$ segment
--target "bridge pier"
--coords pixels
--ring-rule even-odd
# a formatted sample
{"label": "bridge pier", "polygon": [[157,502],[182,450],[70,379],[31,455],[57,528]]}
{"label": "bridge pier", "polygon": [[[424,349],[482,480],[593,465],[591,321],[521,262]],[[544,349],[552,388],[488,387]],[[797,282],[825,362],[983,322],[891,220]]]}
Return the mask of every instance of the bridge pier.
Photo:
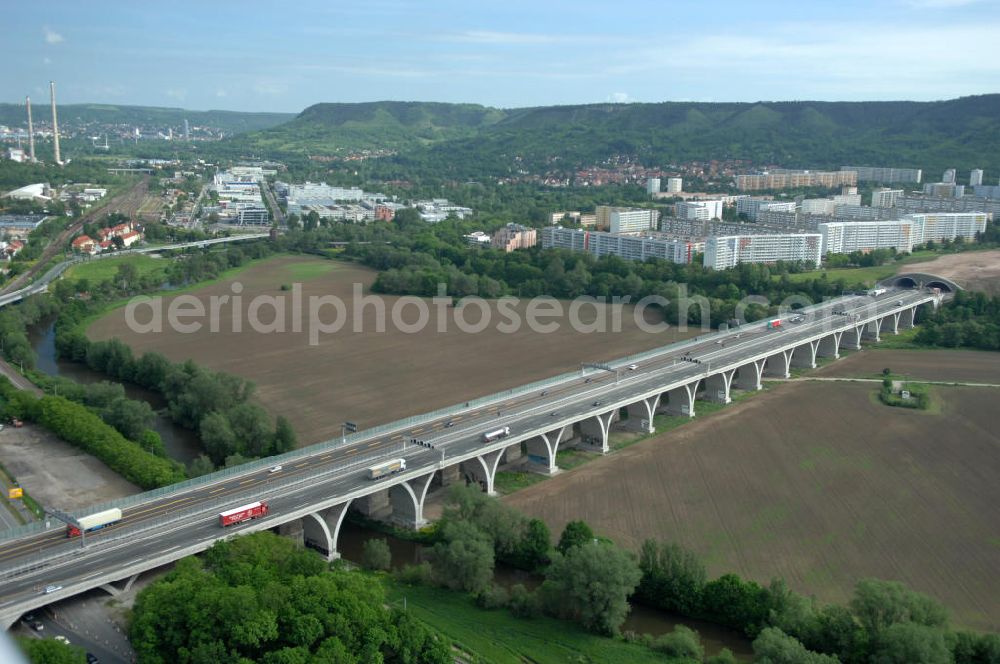
{"label": "bridge pier", "polygon": [[278,526],[278,535],[291,539],[299,545],[304,545],[304,531],[301,518],[285,523]]}
{"label": "bridge pier", "polygon": [[[389,488],[389,500],[392,507],[392,520],[399,525],[416,530],[423,527],[427,522],[423,514],[425,499],[432,480],[434,476],[434,471],[424,476],[404,481]],[[498,461],[500,455],[499,451],[495,453]],[[489,483],[492,489],[492,476]]]}
{"label": "bridge pier", "polygon": [[340,557],[338,550],[339,535],[341,527],[352,501],[347,502],[331,507],[319,513],[313,513],[309,514],[301,520],[303,529],[304,544],[324,554],[329,562]]}
{"label": "bridge pier", "polygon": [[608,434],[611,423],[614,419],[615,411],[611,411],[606,413],[595,415],[587,418],[579,423],[582,442],[583,446],[598,450],[602,454],[607,454],[610,450],[608,443]]}
{"label": "bridge pier", "polygon": [[750,391],[754,391],[762,389],[762,383],[761,381],[765,364],[765,360],[758,360],[741,366],[737,369],[730,387],[734,386],[738,389]]}
{"label": "bridge pier", "polygon": [[504,449],[500,464],[503,465],[510,464],[521,459],[523,455],[522,450],[522,444],[519,442]]}
{"label": "bridge pier", "polygon": [[899,327],[900,313],[896,312],[888,315],[879,320],[879,327],[880,331],[890,332],[895,335],[899,333]]}
{"label": "bridge pier", "polygon": [[661,397],[659,411],[670,415],[685,415],[689,417],[695,417],[695,397],[700,381],[698,380],[691,383],[670,390],[665,393],[666,398]]}
{"label": "bridge pier", "polygon": [[139,572],[128,577],[124,586],[120,589],[115,586],[113,582],[102,584],[99,588],[103,590],[113,597],[117,597],[122,594],[128,592],[132,587],[141,574],[143,572]]}
{"label": "bridge pier", "polygon": [[901,315],[899,325],[904,329],[909,329],[915,327],[915,318],[917,310],[917,307],[912,307],[900,313]]}
{"label": "bridge pier", "polygon": [[354,502],[354,508],[366,517],[372,518],[376,518],[386,512],[390,506],[390,502],[387,488],[358,498]]}
{"label": "bridge pier", "polygon": [[703,400],[717,403],[726,404],[731,403],[730,387],[735,370],[729,370],[708,376],[702,383],[704,387]]}
{"label": "bridge pier", "polygon": [[880,342],[881,319],[875,319],[863,325],[862,332],[862,337],[876,342]]}
{"label": "bridge pier", "polygon": [[863,326],[859,325],[843,332],[841,345],[845,348],[852,350],[860,350],[863,333]]}
{"label": "bridge pier", "polygon": [[818,341],[812,341],[796,346],[792,351],[790,359],[791,366],[811,369],[816,368],[816,356],[818,345]]}
{"label": "bridge pier", "polygon": [[468,477],[479,483],[485,492],[491,496],[495,496],[494,482],[496,472],[500,459],[503,454],[503,450],[496,450],[478,456],[462,463],[462,472]]}
{"label": "bridge pier", "polygon": [[786,350],[767,357],[764,367],[764,376],[779,378],[790,378],[790,373],[792,350]]}
{"label": "bridge pier", "polygon": [[525,442],[530,464],[544,474],[554,475],[560,472],[556,460],[559,445],[567,431],[567,427],[563,427],[554,431],[534,437]]}
{"label": "bridge pier", "polygon": [[660,399],[660,395],[658,394],[653,397],[647,398],[627,406],[628,418],[625,422],[628,429],[648,434],[655,433],[655,428],[653,422],[654,415],[659,404]]}
{"label": "bridge pier", "polygon": [[830,357],[837,359],[840,357],[839,350],[843,332],[835,332],[820,339],[816,350],[816,355],[820,357]]}

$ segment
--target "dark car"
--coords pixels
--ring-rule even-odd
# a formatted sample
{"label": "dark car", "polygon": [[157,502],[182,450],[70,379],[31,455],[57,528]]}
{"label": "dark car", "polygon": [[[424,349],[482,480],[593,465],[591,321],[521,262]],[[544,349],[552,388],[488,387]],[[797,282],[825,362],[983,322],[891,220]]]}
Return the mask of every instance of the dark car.
{"label": "dark car", "polygon": [[603,402],[601,401],[595,401],[594,403],[593,401],[593,406],[601,406]]}
{"label": "dark car", "polygon": [[450,420],[446,422],[445,421],[444,427],[447,428],[454,426],[454,422]]}
{"label": "dark car", "polygon": [[87,664],[99,664],[99,660],[96,656],[91,653],[86,653],[86,658]]}

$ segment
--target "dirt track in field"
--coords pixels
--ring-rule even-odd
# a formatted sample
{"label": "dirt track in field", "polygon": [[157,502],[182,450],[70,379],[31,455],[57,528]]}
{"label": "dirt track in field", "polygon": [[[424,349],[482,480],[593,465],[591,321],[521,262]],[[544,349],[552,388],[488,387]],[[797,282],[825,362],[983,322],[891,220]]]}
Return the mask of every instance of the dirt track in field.
{"label": "dirt track in field", "polygon": [[984,351],[964,350],[899,350],[871,348],[866,347],[820,369],[814,375],[824,377],[871,377],[889,367],[893,373],[917,380],[946,381],[981,383],[1000,383],[1000,353]]}
{"label": "dirt track in field", "polygon": [[[476,334],[463,333],[454,322],[455,309],[445,308],[448,332],[437,333],[437,309],[432,305],[428,328],[410,335],[387,323],[385,332],[377,332],[374,306],[364,308],[362,333],[351,332],[352,323],[336,334],[321,335],[318,346],[310,346],[307,323],[301,333],[260,334],[251,331],[245,311],[253,294],[289,297],[280,287],[300,280],[307,313],[309,296],[334,295],[344,299],[350,316],[353,282],[369,286],[375,277],[372,271],[347,263],[283,255],[254,265],[234,278],[194,291],[208,309],[211,295],[232,295],[233,280],[243,284],[244,332],[232,332],[231,308],[225,306],[218,333],[210,332],[207,325],[198,333],[137,334],[127,328],[123,308],[92,324],[87,333],[95,340],[119,336],[138,353],[154,349],[179,362],[190,358],[207,367],[238,375],[256,382],[258,400],[271,412],[289,417],[302,445],[339,436],[341,423],[348,419],[363,428],[440,408],[579,368],[581,362],[600,362],[663,345],[696,333],[682,334],[673,329],[657,335],[639,330],[629,307],[624,310],[621,333],[576,333],[563,318],[557,332],[546,334],[533,332],[525,326],[513,333],[498,332],[496,324],[505,321],[493,311],[493,323],[487,331]],[[470,305],[465,318],[471,325],[479,320],[480,312]],[[390,314],[399,297],[385,296],[385,307]],[[404,321],[416,321],[415,307],[403,311]],[[322,319],[333,321],[333,309],[323,309]],[[291,303],[286,306],[287,330],[291,330]],[[263,309],[260,320],[271,321],[271,309]],[[516,309],[523,320],[525,307],[523,303]],[[588,321],[586,308],[579,317]]]}
{"label": "dirt track in field", "polygon": [[599,532],[635,549],[646,536],[677,541],[702,555],[712,576],[731,571],[763,582],[780,575],[797,591],[816,595],[821,601],[845,602],[858,578],[869,576],[900,580],[945,602],[955,623],[982,629],[1000,629],[1000,481],[1000,418],[996,410],[1000,391],[990,388],[934,387],[943,407],[940,415],[895,409],[872,402],[872,385],[837,383],[801,383],[774,385],[769,392],[508,496],[506,502],[546,521],[556,534],[572,519],[585,519]]}

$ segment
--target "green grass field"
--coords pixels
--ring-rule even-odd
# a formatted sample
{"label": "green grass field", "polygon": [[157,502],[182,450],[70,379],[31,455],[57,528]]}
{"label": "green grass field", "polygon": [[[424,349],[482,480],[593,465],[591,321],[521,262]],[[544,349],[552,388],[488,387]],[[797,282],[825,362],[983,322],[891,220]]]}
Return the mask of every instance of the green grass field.
{"label": "green grass field", "polygon": [[66,271],[64,278],[75,280],[87,278],[93,285],[115,277],[119,266],[123,264],[132,264],[138,271],[141,277],[158,272],[164,272],[167,264],[165,260],[140,254],[93,260],[73,266]]}
{"label": "green grass field", "polygon": [[899,268],[899,264],[893,263],[881,266],[860,268],[838,268],[790,274],[789,278],[794,284],[825,276],[830,281],[835,281],[842,278],[849,284],[861,282],[871,285],[896,273]]}
{"label": "green grass field", "polygon": [[563,664],[567,662],[594,663],[601,662],[660,663],[676,661],[640,645],[590,634],[574,623],[545,617],[526,619],[515,618],[506,609],[490,610],[479,609],[469,595],[437,588],[401,585],[387,578],[385,582],[388,596],[395,607],[402,607],[404,596],[408,611],[449,638],[460,649],[476,656],[474,661],[495,664],[522,664],[526,662],[541,664]]}

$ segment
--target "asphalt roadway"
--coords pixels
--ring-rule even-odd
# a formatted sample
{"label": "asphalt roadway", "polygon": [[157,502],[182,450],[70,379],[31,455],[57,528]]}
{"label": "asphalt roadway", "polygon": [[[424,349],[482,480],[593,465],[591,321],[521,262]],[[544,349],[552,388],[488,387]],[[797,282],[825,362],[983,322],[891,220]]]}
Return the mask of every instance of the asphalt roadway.
{"label": "asphalt roadway", "polygon": [[[216,513],[267,495],[272,517],[290,513],[372,485],[366,473],[367,464],[351,463],[376,456],[386,459],[405,456],[409,472],[424,468],[431,470],[450,457],[472,454],[483,448],[483,432],[509,425],[512,437],[529,432],[550,431],[607,409],[594,406],[637,399],[659,387],[702,377],[711,366],[727,366],[810,339],[826,330],[843,328],[847,319],[834,311],[881,314],[902,309],[896,302],[909,306],[928,297],[927,292],[891,290],[881,297],[851,296],[824,303],[793,324],[786,315],[781,329],[769,329],[762,322],[668,346],[639,361],[635,370],[595,371],[556,383],[544,390],[525,392],[413,426],[356,439],[345,445],[316,446],[316,451],[284,463],[282,471],[271,473],[267,467],[257,468],[204,485],[194,486],[123,510],[123,520],[112,526],[86,535],[86,549],[78,539],[69,540],[61,526],[0,545],[0,571],[56,555],[67,555],[39,570],[0,581],[0,608],[39,594],[49,584],[67,586],[106,574],[109,567],[124,569],[199,541],[210,541],[246,527],[245,523],[222,531]],[[405,444],[412,437],[432,443],[435,449]],[[682,357],[697,359],[700,363],[682,361]],[[53,599],[66,597],[60,592]]]}

